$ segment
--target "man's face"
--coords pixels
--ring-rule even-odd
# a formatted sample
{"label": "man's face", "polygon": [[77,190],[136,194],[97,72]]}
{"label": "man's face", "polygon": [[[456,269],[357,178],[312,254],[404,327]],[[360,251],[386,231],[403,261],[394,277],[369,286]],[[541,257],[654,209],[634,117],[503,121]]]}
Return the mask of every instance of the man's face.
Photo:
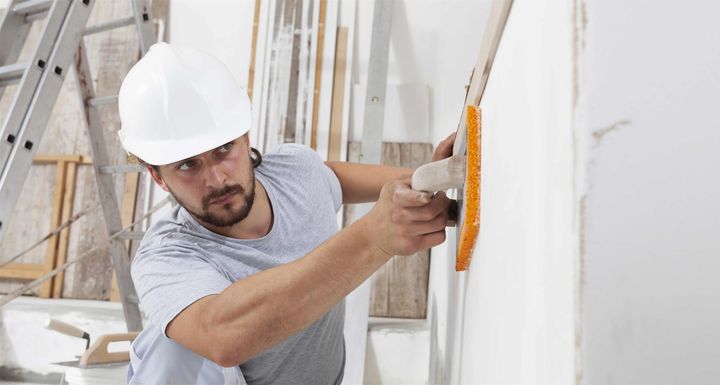
{"label": "man's face", "polygon": [[198,155],[172,164],[159,166],[157,170],[149,168],[154,180],[166,191],[172,194],[179,204],[203,224],[218,227],[228,227],[240,222],[247,217],[253,204],[255,191],[255,181],[247,134],[237,139],[214,149]]}

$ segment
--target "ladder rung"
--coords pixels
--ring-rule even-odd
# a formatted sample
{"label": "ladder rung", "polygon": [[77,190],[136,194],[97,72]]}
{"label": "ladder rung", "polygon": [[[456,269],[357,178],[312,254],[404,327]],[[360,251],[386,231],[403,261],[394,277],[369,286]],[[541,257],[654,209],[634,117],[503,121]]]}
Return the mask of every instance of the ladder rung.
{"label": "ladder rung", "polygon": [[117,235],[118,239],[133,240],[142,240],[145,233],[144,231],[124,231]]}
{"label": "ladder rung", "polygon": [[145,167],[135,164],[123,164],[125,165],[107,166],[100,167],[100,172],[105,174],[120,173],[125,173],[142,172],[146,171]]}
{"label": "ladder rung", "polygon": [[117,103],[118,99],[118,95],[110,95],[112,96],[108,96],[96,97],[89,100],[88,105],[93,107]]}
{"label": "ladder rung", "polygon": [[18,82],[22,77],[28,65],[24,63],[18,63],[1,67],[0,68],[0,86],[6,86]]}
{"label": "ladder rung", "polygon": [[41,13],[46,11],[50,8],[52,4],[52,0],[28,0],[23,2],[16,4],[13,10],[16,13],[28,16],[32,14]]}
{"label": "ladder rung", "polygon": [[84,31],[84,35],[89,35],[102,32],[109,30],[126,26],[131,25],[135,23],[135,18],[131,16],[126,18],[122,19],[115,20],[110,22],[97,25],[89,27]]}

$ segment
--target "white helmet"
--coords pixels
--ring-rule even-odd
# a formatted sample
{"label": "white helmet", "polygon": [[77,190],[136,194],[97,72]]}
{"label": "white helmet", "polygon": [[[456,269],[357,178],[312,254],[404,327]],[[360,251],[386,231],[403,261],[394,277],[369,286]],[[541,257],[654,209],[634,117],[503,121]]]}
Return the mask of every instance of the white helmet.
{"label": "white helmet", "polygon": [[217,58],[198,50],[161,43],[150,46],[149,52],[129,71],[120,88],[118,104],[121,123],[120,138],[125,150],[152,165],[164,165],[182,160],[223,145],[247,133],[251,125],[251,103],[247,94],[237,83],[227,67]]}

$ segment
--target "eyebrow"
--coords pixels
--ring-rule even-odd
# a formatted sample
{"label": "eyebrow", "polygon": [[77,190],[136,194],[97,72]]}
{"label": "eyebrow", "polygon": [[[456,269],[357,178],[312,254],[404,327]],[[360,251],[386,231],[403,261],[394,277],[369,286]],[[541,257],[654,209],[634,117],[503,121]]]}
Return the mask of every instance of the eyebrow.
{"label": "eyebrow", "polygon": [[[174,166],[172,167],[176,167],[179,166],[188,161],[193,160],[197,158],[197,156],[193,156],[193,157],[186,158],[172,164]],[[212,151],[219,149],[219,148],[232,143],[234,144],[235,140],[232,140],[228,142],[216,147],[211,150]]]}

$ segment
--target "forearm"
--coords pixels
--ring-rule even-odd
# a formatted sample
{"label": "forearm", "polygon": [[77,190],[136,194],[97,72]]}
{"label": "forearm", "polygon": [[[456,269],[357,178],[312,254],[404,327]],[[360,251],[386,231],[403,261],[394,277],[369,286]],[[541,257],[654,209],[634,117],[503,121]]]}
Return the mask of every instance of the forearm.
{"label": "forearm", "polygon": [[338,178],[342,187],[343,197],[343,203],[347,204],[352,203],[358,203],[373,202],[377,200],[381,189],[384,184],[391,181],[411,176],[414,170],[410,168],[361,164],[348,162],[326,162],[327,166],[331,168]]}
{"label": "forearm", "polygon": [[340,232],[304,257],[291,263],[267,270],[236,282],[218,295],[203,301],[202,306],[191,307],[195,313],[196,321],[201,327],[193,332],[191,328],[183,328],[188,335],[172,335],[169,326],[168,331],[172,339],[177,339],[191,349],[226,367],[239,364],[302,330],[327,312],[390,258],[378,249],[367,238],[364,222],[360,221]]}

